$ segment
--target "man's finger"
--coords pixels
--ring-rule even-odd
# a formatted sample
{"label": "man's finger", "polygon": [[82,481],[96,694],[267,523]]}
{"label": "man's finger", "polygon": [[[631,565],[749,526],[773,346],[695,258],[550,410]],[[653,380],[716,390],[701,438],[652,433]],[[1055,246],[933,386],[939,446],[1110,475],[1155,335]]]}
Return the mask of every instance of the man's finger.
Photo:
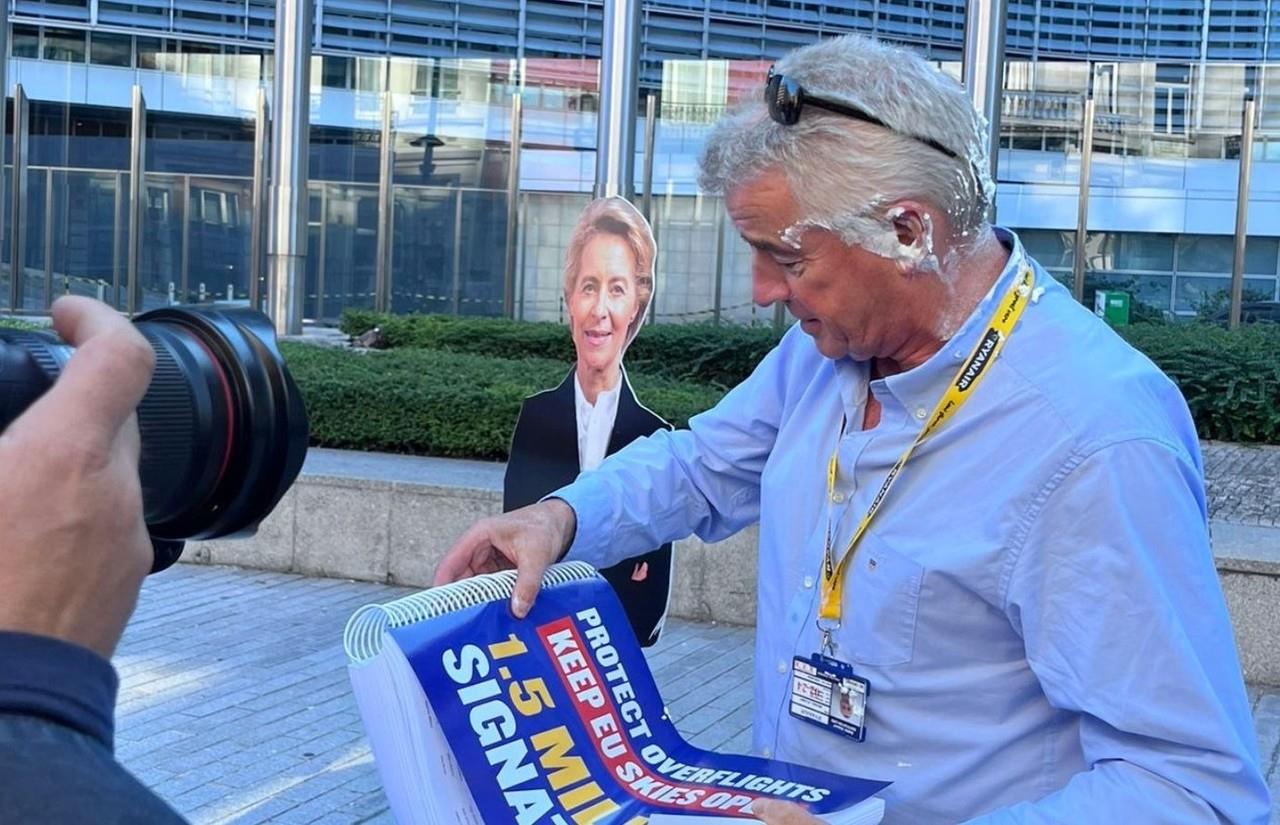
{"label": "man's finger", "polygon": [[518,618],[524,618],[532,607],[541,586],[543,575],[546,569],[546,563],[540,560],[538,556],[531,556],[527,555],[517,562],[517,576],[512,599],[511,608],[514,615]]}
{"label": "man's finger", "polygon": [[822,821],[809,813],[802,807],[793,803],[775,799],[760,799],[752,803],[752,813],[754,817],[767,825],[821,825]]}
{"label": "man's finger", "polygon": [[433,586],[445,585],[474,575],[477,571],[477,556],[487,552],[492,552],[492,545],[485,522],[481,521],[469,527],[447,552],[437,568],[434,578]]}
{"label": "man's finger", "polygon": [[110,443],[136,409],[150,383],[155,356],[150,346],[131,324],[110,307],[91,299],[75,297],[59,299],[53,307],[55,329],[76,350],[52,388],[14,425],[38,426],[45,432],[80,433]]}

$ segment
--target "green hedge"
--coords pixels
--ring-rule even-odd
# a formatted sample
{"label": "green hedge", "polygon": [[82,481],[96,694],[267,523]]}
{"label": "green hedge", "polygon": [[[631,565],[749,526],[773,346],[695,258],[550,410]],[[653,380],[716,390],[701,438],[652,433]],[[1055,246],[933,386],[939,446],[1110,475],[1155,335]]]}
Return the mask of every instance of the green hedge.
{"label": "green hedge", "polygon": [[[1123,337],[1147,355],[1181,387],[1203,438],[1280,444],[1280,326],[1256,324],[1234,331],[1211,325],[1187,324],[1136,324],[1121,330]],[[658,325],[644,330],[627,354],[627,366],[634,380],[647,374],[724,389],[739,382],[777,341],[780,333],[772,329],[697,324],[691,325]],[[393,347],[475,353],[502,359],[514,359],[533,355],[567,364],[573,357],[572,344],[562,324],[434,316],[387,316],[351,311],[343,319],[343,329],[352,335],[380,325]]]}
{"label": "green hedge", "polygon": [[[565,377],[570,364],[547,359],[506,360],[469,354],[417,349],[357,352],[285,342],[281,347],[305,399],[310,417],[313,444],[328,447],[476,458],[505,459],[522,399],[533,393],[556,385]],[[678,427],[686,426],[689,417],[715,404],[723,393],[712,387],[634,374],[631,382],[646,405]]]}
{"label": "green hedge", "polygon": [[[566,325],[548,322],[517,322],[504,319],[472,318],[432,315],[381,315],[365,311],[346,311],[340,329],[352,336],[378,326],[392,348],[418,348],[444,350],[511,359],[540,358],[570,363],[576,357]],[[771,328],[703,323],[654,325],[643,329],[626,353],[628,371],[727,388],[739,383],[780,339],[781,333]]]}
{"label": "green hedge", "polygon": [[1177,383],[1188,403],[1201,437],[1228,441],[1280,443],[1280,325],[1254,324],[1232,331],[1221,327],[1201,324],[1137,325],[1122,330],[1124,337],[1152,360]]}

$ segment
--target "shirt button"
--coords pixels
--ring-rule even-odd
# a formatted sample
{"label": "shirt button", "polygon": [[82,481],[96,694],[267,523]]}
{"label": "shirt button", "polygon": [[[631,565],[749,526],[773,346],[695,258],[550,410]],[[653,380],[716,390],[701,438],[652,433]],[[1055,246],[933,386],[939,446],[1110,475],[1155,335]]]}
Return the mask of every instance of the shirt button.
{"label": "shirt button", "polygon": [[804,589],[811,589],[814,584],[814,580],[812,576],[805,576],[803,581]]}
{"label": "shirt button", "polygon": [[955,360],[963,360],[964,354],[962,350],[957,350],[952,353]]}
{"label": "shirt button", "polygon": [[915,412],[915,417],[921,420],[925,419],[927,415],[927,411],[923,408],[918,408]]}
{"label": "shirt button", "polygon": [[786,661],[778,661],[777,667],[778,673],[783,674],[787,673],[788,667]]}
{"label": "shirt button", "polygon": [[765,758],[771,758],[772,752],[770,748],[764,747],[761,751],[762,756]]}
{"label": "shirt button", "polygon": [[843,502],[845,498],[844,494],[837,491],[832,494],[831,499],[834,503],[838,504]]}

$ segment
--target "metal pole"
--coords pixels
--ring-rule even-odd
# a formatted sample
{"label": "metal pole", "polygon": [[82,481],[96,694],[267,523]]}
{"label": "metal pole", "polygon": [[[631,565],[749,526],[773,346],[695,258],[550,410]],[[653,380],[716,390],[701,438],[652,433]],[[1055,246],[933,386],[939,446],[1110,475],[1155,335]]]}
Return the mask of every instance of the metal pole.
{"label": "metal pole", "polygon": [[[54,276],[53,255],[54,245],[53,241],[54,227],[54,169],[50,167],[45,170],[44,236],[44,283],[45,305],[46,309],[54,299]],[[64,272],[64,284],[66,273]]]}
{"label": "metal pole", "polygon": [[11,196],[11,268],[10,303],[13,310],[18,311],[24,309],[24,299],[26,272],[24,259],[26,231],[26,206],[28,183],[28,137],[29,131],[28,100],[21,84],[14,86],[13,109],[14,118],[12,155],[13,177]]}
{"label": "metal pole", "polygon": [[[175,180],[181,180],[183,187],[181,214],[182,225],[181,238],[181,262],[180,267],[181,303],[190,303],[190,295],[189,267],[190,249],[190,218],[192,201],[190,187],[190,175],[185,175]],[[200,304],[204,302],[205,297],[202,293],[199,297]]]}
{"label": "metal pole", "polygon": [[656,108],[657,96],[650,92],[646,97],[646,113],[642,178],[643,193],[642,212],[646,219],[651,221],[653,170],[656,127]]}
{"label": "metal pole", "polygon": [[713,312],[714,322],[717,326],[721,323],[724,261],[724,240],[725,208],[721,203],[717,209],[715,224],[716,240],[716,256],[714,280],[714,295]]}
{"label": "metal pole", "polygon": [[271,230],[268,243],[269,309],[278,334],[300,334],[302,330],[305,268],[310,89],[310,62],[312,39],[312,0],[277,0],[275,22],[275,73],[272,106],[275,116],[272,120]]}
{"label": "metal pole", "polygon": [[616,195],[629,198],[634,193],[634,132],[638,86],[641,0],[605,0],[604,5],[602,56],[600,64],[601,97],[597,125],[597,155],[595,189],[596,197]]}
{"label": "metal pole", "polygon": [[456,200],[453,245],[453,263],[451,305],[452,315],[460,315],[462,283],[461,267],[462,263],[462,244],[463,232],[462,228],[463,214],[463,191],[460,187],[456,192],[457,196]]}
{"label": "metal pole", "polygon": [[250,229],[250,258],[248,292],[250,307],[259,310],[262,302],[262,282],[264,278],[264,245],[267,223],[266,205],[267,173],[269,138],[268,103],[265,89],[260,87],[257,95],[253,157],[253,173],[251,198],[253,219]]}
{"label": "metal pole", "polygon": [[1250,187],[1256,103],[1251,89],[1246,95],[1243,112],[1236,214],[1229,323],[1231,330],[1240,326],[1242,305],[1249,191]]}
{"label": "metal pole", "polygon": [[511,116],[510,153],[507,188],[507,222],[506,227],[503,305],[503,315],[508,318],[515,318],[516,254],[516,245],[520,175],[520,162],[522,135],[522,95],[518,92],[513,95]]}
{"label": "metal pole", "polygon": [[992,181],[996,180],[999,144],[1001,106],[1003,89],[1004,49],[1007,0],[978,0],[966,4],[966,24],[962,74],[965,86],[976,109],[986,119],[988,131],[987,141]]}
{"label": "metal pole", "polygon": [[393,204],[394,143],[392,95],[388,84],[384,83],[382,120],[379,171],[377,246],[377,253],[375,273],[374,308],[376,312],[388,312],[390,304]]}
{"label": "metal pole", "polygon": [[[3,6],[4,12],[3,23],[0,27],[0,67],[0,118],[4,117],[4,99],[7,92],[7,75],[9,48],[10,30],[8,19],[8,11],[9,5],[6,1]],[[0,196],[0,244],[4,241],[7,230],[5,229],[3,196]],[[3,144],[0,140],[0,174],[3,170]],[[2,189],[2,181],[0,181],[0,189]],[[16,310],[21,307],[11,307]],[[1,128],[4,123],[0,123]]]}
{"label": "metal pole", "polygon": [[1073,295],[1077,301],[1083,301],[1085,279],[1087,230],[1094,122],[1095,104],[1091,87],[1085,98],[1083,116],[1077,222],[1073,261]]}
{"label": "metal pole", "polygon": [[124,226],[122,222],[125,200],[125,193],[123,183],[123,173],[116,171],[115,180],[113,206],[113,243],[112,266],[112,306],[118,310],[121,306],[121,265],[124,249],[127,244]]}
{"label": "metal pole", "polygon": [[130,143],[130,179],[128,200],[129,208],[129,227],[126,257],[127,283],[126,311],[133,316],[140,308],[141,287],[139,276],[141,237],[143,229],[144,201],[146,105],[141,87],[134,84],[132,92],[132,110]]}

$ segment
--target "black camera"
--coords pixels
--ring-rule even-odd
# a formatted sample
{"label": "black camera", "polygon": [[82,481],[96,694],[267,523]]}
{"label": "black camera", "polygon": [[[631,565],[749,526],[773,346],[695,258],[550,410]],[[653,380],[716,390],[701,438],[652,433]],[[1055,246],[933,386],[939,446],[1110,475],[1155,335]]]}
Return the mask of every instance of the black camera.
{"label": "black camera", "polygon": [[[171,307],[144,313],[134,323],[156,352],[153,379],[137,410],[141,441],[140,475],[145,519],[155,551],[152,573],[176,562],[185,540],[252,534],[284,495],[301,469],[308,442],[308,421],[300,393],[283,361],[270,320],[260,312],[243,308]],[[0,329],[0,429],[4,428],[53,384],[73,350],[51,333]]]}

